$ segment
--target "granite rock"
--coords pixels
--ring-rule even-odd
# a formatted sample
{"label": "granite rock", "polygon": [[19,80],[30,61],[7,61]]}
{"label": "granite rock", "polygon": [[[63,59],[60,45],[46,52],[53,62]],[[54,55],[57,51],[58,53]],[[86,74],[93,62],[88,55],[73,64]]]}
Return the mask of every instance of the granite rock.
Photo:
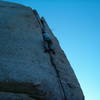
{"label": "granite rock", "polygon": [[69,62],[60,46],[58,41],[48,26],[44,18],[42,16],[42,19],[44,22],[46,30],[50,35],[53,43],[53,49],[54,49],[56,53],[55,55],[49,52],[47,53],[44,52],[42,32],[41,30],[42,24],[39,16],[36,10],[34,10],[29,7],[24,6],[19,4],[7,2],[0,1],[0,100],[84,100],[84,96],[82,92],[81,88],[72,68]]}

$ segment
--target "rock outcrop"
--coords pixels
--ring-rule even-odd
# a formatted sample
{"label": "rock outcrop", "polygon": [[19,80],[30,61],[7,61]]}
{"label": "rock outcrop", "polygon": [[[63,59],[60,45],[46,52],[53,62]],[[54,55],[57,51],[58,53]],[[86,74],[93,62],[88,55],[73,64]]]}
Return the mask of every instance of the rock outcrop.
{"label": "rock outcrop", "polygon": [[53,47],[56,53],[54,54],[53,54],[49,52],[44,52],[42,32],[41,30],[42,24],[39,16],[36,10],[32,10],[30,7],[26,7],[22,5],[18,4],[0,1],[0,100],[84,100],[84,96],[81,89],[77,79],[72,68],[71,68],[70,64],[60,46],[57,39],[56,38],[51,31],[46,22],[44,18],[41,18],[44,22],[46,30],[50,35],[53,43]]}

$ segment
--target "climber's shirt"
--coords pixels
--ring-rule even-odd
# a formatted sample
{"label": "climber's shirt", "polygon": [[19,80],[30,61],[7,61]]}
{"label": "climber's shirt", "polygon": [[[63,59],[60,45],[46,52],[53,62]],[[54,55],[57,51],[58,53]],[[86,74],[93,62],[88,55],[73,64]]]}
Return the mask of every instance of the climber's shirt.
{"label": "climber's shirt", "polygon": [[43,33],[43,36],[44,40],[48,42],[49,43],[51,43],[51,39],[48,33]]}

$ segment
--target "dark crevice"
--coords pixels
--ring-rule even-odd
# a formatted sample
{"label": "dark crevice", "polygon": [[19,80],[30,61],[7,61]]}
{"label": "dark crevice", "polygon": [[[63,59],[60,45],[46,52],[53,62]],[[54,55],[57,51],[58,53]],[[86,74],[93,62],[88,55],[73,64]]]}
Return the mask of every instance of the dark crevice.
{"label": "dark crevice", "polygon": [[51,63],[53,66],[56,72],[58,80],[58,84],[59,83],[61,88],[63,92],[63,94],[64,100],[67,100],[67,98],[65,94],[64,88],[61,81],[60,77],[59,72],[56,67],[58,66],[56,65],[55,64],[53,58],[53,57],[52,53],[49,52],[50,59]]}
{"label": "dark crevice", "polygon": [[[49,55],[52,66],[53,66],[57,75],[58,83],[59,83],[61,91],[62,90],[62,93],[61,93],[63,95],[63,97],[62,96],[63,100],[67,100],[67,98],[65,94],[64,88],[62,84],[61,79],[60,79],[59,71],[57,70],[57,65],[55,63],[53,59],[53,56],[55,56],[55,53],[52,52],[52,51],[47,52]],[[46,30],[45,30],[45,26],[44,23],[46,23],[44,22],[44,18],[42,17],[42,19],[41,19],[41,24],[40,25],[43,25],[41,27],[42,32],[45,32]],[[44,40],[44,45],[47,45],[45,43],[44,37],[43,40]],[[42,33],[42,36],[43,36],[43,33]],[[50,46],[48,46],[48,49]],[[53,43],[51,45],[53,45]],[[47,43],[48,44],[48,43]],[[45,47],[45,46],[44,46]],[[45,49],[45,48],[44,49]],[[53,50],[54,51],[54,50]],[[63,94],[62,93],[63,93]]]}

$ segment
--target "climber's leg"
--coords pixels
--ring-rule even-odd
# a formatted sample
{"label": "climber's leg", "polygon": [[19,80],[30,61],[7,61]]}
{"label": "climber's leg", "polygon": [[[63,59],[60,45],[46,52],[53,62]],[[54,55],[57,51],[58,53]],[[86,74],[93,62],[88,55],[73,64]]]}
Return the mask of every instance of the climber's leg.
{"label": "climber's leg", "polygon": [[49,52],[49,49],[47,41],[44,41],[44,52]]}
{"label": "climber's leg", "polygon": [[54,51],[52,42],[48,42],[49,51],[53,53],[54,55],[55,53],[55,51]]}

